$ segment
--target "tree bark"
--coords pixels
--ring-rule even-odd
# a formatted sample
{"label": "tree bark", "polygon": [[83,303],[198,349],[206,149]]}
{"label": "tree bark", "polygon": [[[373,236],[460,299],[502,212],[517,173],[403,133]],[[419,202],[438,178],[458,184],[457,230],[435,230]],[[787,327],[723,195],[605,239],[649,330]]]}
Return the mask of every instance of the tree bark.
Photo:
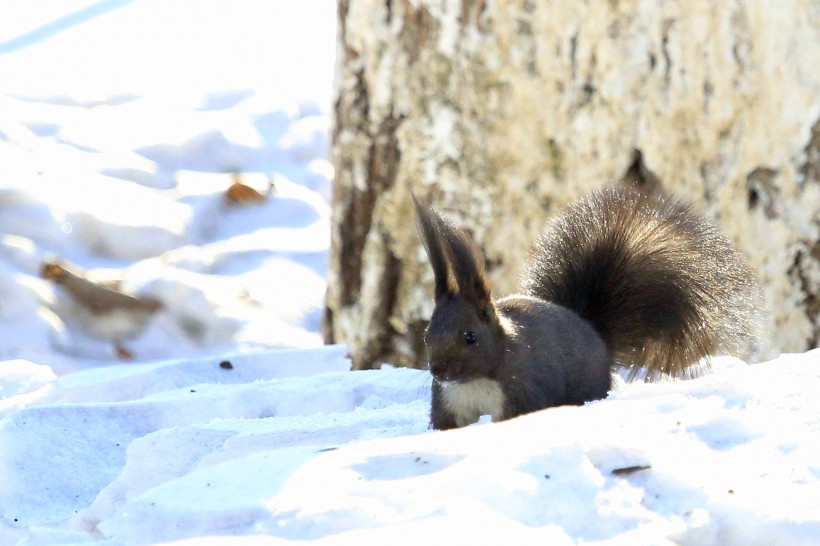
{"label": "tree bark", "polygon": [[546,218],[591,189],[628,178],[659,187],[690,200],[737,243],[760,273],[768,309],[765,331],[768,338],[758,357],[816,347],[820,341],[820,69],[820,7],[816,0],[692,0],[687,2],[623,0],[576,2],[515,0],[340,0],[332,160],[335,167],[332,238],[325,333],[328,341],[348,343],[356,369],[377,366],[383,362],[417,366],[423,359],[422,333],[432,308],[432,274],[417,236],[410,200],[411,190],[469,227],[486,253],[497,296],[517,291],[519,269]]}

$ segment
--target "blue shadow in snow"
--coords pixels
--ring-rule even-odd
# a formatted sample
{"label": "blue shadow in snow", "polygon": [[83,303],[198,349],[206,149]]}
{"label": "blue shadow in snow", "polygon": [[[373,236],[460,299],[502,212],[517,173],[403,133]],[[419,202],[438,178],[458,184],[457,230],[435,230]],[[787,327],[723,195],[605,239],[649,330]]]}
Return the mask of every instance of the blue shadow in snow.
{"label": "blue shadow in snow", "polygon": [[59,33],[134,2],[135,0],[102,0],[94,4],[44,24],[25,33],[0,43],[0,55],[7,54],[39,43]]}
{"label": "blue shadow in snow", "polygon": [[291,261],[307,268],[324,278],[327,272],[327,253],[323,251],[285,251],[263,249],[259,250],[244,250],[227,252],[217,258],[207,273],[224,276],[235,276],[245,274],[259,269],[267,261],[278,259]]}

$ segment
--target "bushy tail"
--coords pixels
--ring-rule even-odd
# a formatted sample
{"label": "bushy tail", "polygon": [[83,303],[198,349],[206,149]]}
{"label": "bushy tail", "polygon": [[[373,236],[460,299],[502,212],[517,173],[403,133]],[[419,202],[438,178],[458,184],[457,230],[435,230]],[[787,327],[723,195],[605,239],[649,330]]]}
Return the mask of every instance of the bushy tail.
{"label": "bushy tail", "polygon": [[636,374],[645,367],[649,378],[665,375],[687,376],[692,374],[692,365],[707,356],[746,350],[755,336],[759,312],[759,293],[754,275],[732,243],[684,203],[664,198],[646,197],[629,188],[605,188],[570,206],[568,210],[551,220],[536,244],[522,282],[528,294],[570,308],[594,325],[605,340],[616,360]]}

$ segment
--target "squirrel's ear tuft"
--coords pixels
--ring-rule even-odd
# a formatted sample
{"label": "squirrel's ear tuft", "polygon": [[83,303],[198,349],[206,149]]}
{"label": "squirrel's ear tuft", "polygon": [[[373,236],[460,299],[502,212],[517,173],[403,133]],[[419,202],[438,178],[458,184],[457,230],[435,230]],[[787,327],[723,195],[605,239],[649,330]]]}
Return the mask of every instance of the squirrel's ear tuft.
{"label": "squirrel's ear tuft", "polygon": [[445,221],[446,228],[444,235],[451,261],[456,284],[459,288],[459,292],[489,318],[493,313],[493,306],[491,296],[491,285],[486,273],[484,256],[472,239],[464,230],[451,222]]}
{"label": "squirrel's ear tuft", "polygon": [[444,247],[445,243],[442,228],[443,221],[436,211],[429,206],[423,205],[412,195],[417,221],[417,226],[434,273],[435,291],[435,301],[448,294],[454,293],[458,291],[457,287],[451,281],[449,272],[450,268],[447,251]]}
{"label": "squirrel's ear tuft", "polygon": [[444,295],[458,293],[474,305],[483,314],[489,318],[494,315],[494,308],[491,297],[491,286],[485,270],[484,256],[464,230],[429,206],[423,206],[413,195],[413,200],[418,222],[418,226],[434,271],[435,279],[435,295],[436,301]]}

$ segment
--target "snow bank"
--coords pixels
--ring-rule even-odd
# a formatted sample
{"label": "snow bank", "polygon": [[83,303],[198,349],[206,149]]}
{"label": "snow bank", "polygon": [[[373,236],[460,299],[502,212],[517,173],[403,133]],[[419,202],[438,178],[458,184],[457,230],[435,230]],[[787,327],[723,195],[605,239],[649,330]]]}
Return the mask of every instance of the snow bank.
{"label": "snow bank", "polygon": [[[271,544],[313,540],[326,544],[425,541],[435,543],[455,531],[461,540],[480,543],[761,545],[766,544],[816,544],[820,531],[820,420],[820,351],[751,366],[727,359],[715,373],[693,381],[623,385],[606,400],[579,407],[555,408],[502,423],[486,423],[446,433],[427,431],[429,376],[423,372],[401,369],[350,373],[342,346],[312,350],[270,351],[208,359],[111,366],[64,375],[30,392],[5,399],[0,424],[0,492],[0,537],[26,545],[62,543],[152,544],[203,536],[246,536],[224,544]],[[22,361],[2,363],[2,367],[43,379],[42,370]]]}
{"label": "snow bank", "polygon": [[[0,190],[0,359],[25,357],[66,370],[84,366],[82,360],[116,361],[123,353],[144,360],[278,346],[312,347],[321,344],[320,326],[329,225],[328,201],[332,174],[327,148],[335,37],[334,2],[325,0],[276,5],[252,0],[198,2],[195,14],[184,1],[121,0],[100,2],[44,2],[0,22]],[[126,340],[101,339],[82,325],[65,291],[39,277],[44,260],[58,260],[81,270],[92,280],[117,283],[128,292],[159,298],[165,309],[145,332]],[[226,202],[224,193],[235,178],[265,193],[271,181],[274,189],[263,202],[237,205]]]}

